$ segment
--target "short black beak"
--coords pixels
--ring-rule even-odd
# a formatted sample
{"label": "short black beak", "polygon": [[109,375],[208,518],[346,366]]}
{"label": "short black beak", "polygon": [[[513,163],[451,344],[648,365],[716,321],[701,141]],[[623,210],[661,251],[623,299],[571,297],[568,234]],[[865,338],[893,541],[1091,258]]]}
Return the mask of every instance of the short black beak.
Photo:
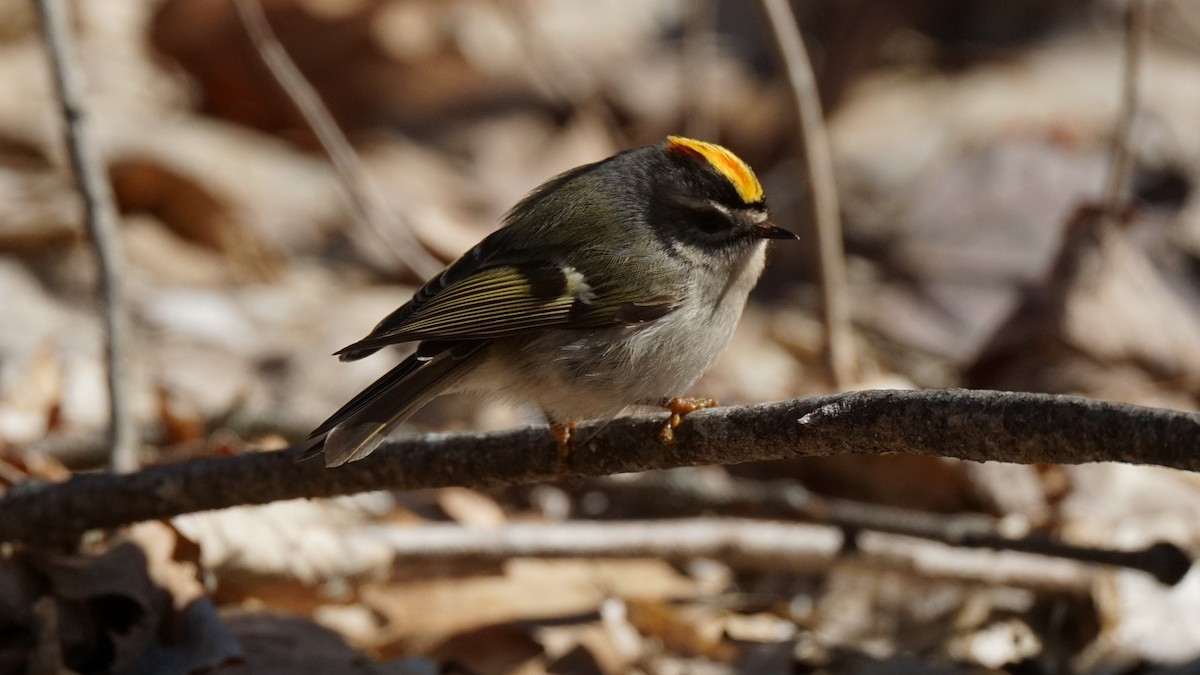
{"label": "short black beak", "polygon": [[768,221],[754,225],[753,230],[756,236],[765,239],[781,239],[794,240],[799,238],[797,235],[790,231],[779,227]]}

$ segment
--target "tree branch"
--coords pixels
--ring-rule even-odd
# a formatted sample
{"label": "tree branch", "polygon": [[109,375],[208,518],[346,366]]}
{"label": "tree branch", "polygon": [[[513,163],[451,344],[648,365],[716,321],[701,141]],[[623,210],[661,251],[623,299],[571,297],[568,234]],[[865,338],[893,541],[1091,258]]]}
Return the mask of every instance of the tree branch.
{"label": "tree branch", "polygon": [[103,309],[106,341],[106,359],[110,408],[108,437],[112,470],[120,472],[136,471],[138,465],[138,434],[130,406],[128,388],[129,368],[126,345],[129,323],[124,304],[121,276],[122,258],[117,229],[118,217],[106,169],[92,137],[83,102],[82,85],[73,43],[71,39],[65,0],[36,0],[35,4],[41,17],[42,30],[59,100],[66,142],[75,181],[84,205],[85,226],[96,254],[99,271],[99,292]]}
{"label": "tree branch", "polygon": [[[396,213],[387,207],[385,198],[363,167],[358,157],[314,87],[308,82],[275,34],[258,0],[234,0],[233,4],[258,55],[314,133],[329,159],[346,193],[352,216],[361,231],[368,232],[402,263],[418,276],[428,278],[438,273],[443,266],[427,253],[408,225],[400,221]],[[393,242],[393,236],[401,240]]]}
{"label": "tree branch", "polygon": [[1126,11],[1126,36],[1122,80],[1121,101],[1113,137],[1110,163],[1103,196],[1103,204],[1110,218],[1120,213],[1128,199],[1127,190],[1133,166],[1133,158],[1130,142],[1140,97],[1139,83],[1140,69],[1149,31],[1149,0],[1132,0]]}
{"label": "tree branch", "polygon": [[[662,415],[621,418],[608,424],[584,424],[577,437],[590,439],[571,450],[569,475],[593,476],[684,466],[736,463],[816,455],[910,453],[983,461],[1074,463],[1112,460],[1200,471],[1200,415],[1064,396],[965,390],[895,391],[879,390],[755,405],[720,408],[689,414],[670,446],[657,441]],[[565,477],[555,471],[559,461],[558,443],[540,426],[501,432],[470,434],[436,434],[390,441],[365,460],[328,470],[316,462],[294,462],[295,452],[283,451],[190,461],[146,469],[131,475],[79,475],[64,483],[37,487],[19,484],[0,501],[0,541],[66,539],[86,530],[245,504],[260,504],[285,499],[323,497],[381,489],[412,489],[455,485],[485,487],[543,482]]]}
{"label": "tree branch", "polygon": [[971,551],[960,548],[884,534],[863,535],[852,550],[843,546],[843,535],[832,528],[817,525],[730,518],[693,518],[650,521],[618,522],[517,523],[494,529],[467,528],[457,525],[383,526],[368,529],[366,536],[386,542],[393,549],[393,567],[407,569],[425,561],[436,563],[440,569],[493,563],[519,557],[554,558],[658,558],[677,561],[706,557],[723,561],[735,569],[800,573],[827,571],[833,564],[855,564],[887,569],[906,569],[926,577],[1014,586],[1078,594],[1090,592],[1094,580],[1093,567],[1075,562],[1025,553]]}
{"label": "tree branch", "polygon": [[1173,585],[1182,580],[1192,566],[1191,558],[1175,544],[1159,542],[1138,550],[1115,549],[1075,545],[1037,534],[1015,537],[1003,535],[997,519],[983,514],[946,514],[915,510],[853,500],[822,497],[791,481],[762,481],[733,478],[719,481],[701,480],[674,472],[653,472],[592,481],[597,489],[605,490],[611,500],[627,505],[675,503],[684,506],[687,513],[751,510],[757,514],[803,519],[822,525],[837,527],[848,537],[857,538],[857,532],[868,531],[939,542],[955,549],[972,548],[1019,552],[1137,570],[1150,574],[1163,584]]}
{"label": "tree branch", "polygon": [[857,359],[854,346],[840,210],[833,170],[833,163],[815,76],[797,21],[788,0],[761,0],[794,95],[804,151],[802,158],[807,169],[814,209],[825,323],[825,350],[833,381],[838,389],[850,389],[857,377]]}

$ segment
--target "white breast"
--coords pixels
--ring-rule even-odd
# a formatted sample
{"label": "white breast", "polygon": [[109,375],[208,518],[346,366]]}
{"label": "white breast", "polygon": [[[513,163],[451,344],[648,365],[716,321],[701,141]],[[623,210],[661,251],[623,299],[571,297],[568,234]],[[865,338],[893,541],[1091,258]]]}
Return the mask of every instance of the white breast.
{"label": "white breast", "polygon": [[530,338],[510,338],[493,344],[493,355],[464,388],[492,390],[512,399],[534,402],[557,420],[612,416],[628,405],[643,403],[653,404],[662,399],[684,395],[726,348],[743,310],[748,294],[759,278],[765,262],[765,242],[750,250],[726,275],[698,273],[681,306],[665,316],[642,326],[591,330],[555,330]]}

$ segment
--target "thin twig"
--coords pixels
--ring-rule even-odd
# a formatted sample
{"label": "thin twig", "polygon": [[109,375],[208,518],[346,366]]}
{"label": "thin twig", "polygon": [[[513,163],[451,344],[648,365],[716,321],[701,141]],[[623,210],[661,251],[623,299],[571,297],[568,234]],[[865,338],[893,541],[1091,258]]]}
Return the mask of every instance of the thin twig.
{"label": "thin twig", "polygon": [[493,1],[494,5],[501,18],[507,20],[518,39],[518,54],[529,77],[576,113],[594,115],[614,144],[619,147],[628,145],[628,140],[612,108],[599,92],[589,88],[585,79],[580,77],[577,71],[578,65],[557,52],[554,46],[538,25],[527,3],[520,1]]}
{"label": "thin twig", "polygon": [[1121,212],[1128,199],[1127,190],[1133,163],[1130,142],[1140,98],[1140,67],[1149,30],[1149,0],[1131,0],[1126,13],[1126,34],[1121,104],[1113,137],[1110,164],[1106,181],[1103,204],[1108,215],[1114,218]]}
{"label": "thin twig", "polygon": [[84,204],[85,225],[97,258],[99,273],[99,291],[103,308],[106,340],[106,360],[110,409],[109,423],[110,463],[115,472],[129,472],[138,469],[138,439],[129,396],[130,369],[127,348],[129,324],[124,301],[121,274],[123,263],[117,227],[118,217],[106,169],[91,133],[82,96],[82,85],[64,0],[36,0],[63,119],[65,137],[76,184]]}
{"label": "thin twig", "polygon": [[805,153],[803,159],[809,175],[818,243],[822,290],[823,294],[827,358],[835,386],[843,390],[850,388],[856,377],[856,358],[851,325],[848,287],[837,191],[833,173],[831,152],[823,120],[823,113],[811,64],[795,17],[787,0],[761,0],[782,58],[795,99]]}
{"label": "thin twig", "polygon": [[[440,271],[442,265],[426,252],[409,227],[399,221],[397,215],[386,206],[386,201],[363,167],[354,151],[315,89],[305,78],[273,31],[258,0],[233,0],[238,14],[259,56],[315,134],[329,158],[347,195],[353,217],[360,229],[369,232],[399,260],[417,275],[427,279]],[[393,235],[402,240],[393,242]]]}
{"label": "thin twig", "polygon": [[1015,551],[1139,570],[1151,575],[1164,584],[1177,584],[1191,567],[1191,559],[1177,546],[1164,542],[1139,550],[1119,550],[1070,544],[1040,536],[1011,537],[1002,535],[995,519],[982,514],[952,515],[933,513],[851,500],[820,497],[792,481],[756,481],[727,477],[723,480],[703,480],[678,471],[646,473],[596,481],[595,486],[613,496],[612,501],[637,509],[639,495],[656,504],[673,504],[692,513],[715,511],[726,513],[749,511],[769,517],[799,518],[853,532],[866,530],[939,542],[958,548],[978,548]]}
{"label": "thin twig", "polygon": [[718,559],[739,570],[815,573],[827,571],[832,564],[856,564],[894,569],[900,567],[927,576],[1083,594],[1091,590],[1091,568],[1074,562],[1022,553],[996,553],[959,550],[952,547],[888,535],[860,536],[860,545],[848,550],[836,529],[816,525],[728,518],[696,518],[674,520],[619,522],[514,523],[497,529],[465,528],[457,525],[385,526],[364,529],[362,534],[374,541],[385,541],[392,549],[394,567],[406,568],[422,561],[436,561],[440,568],[498,562],[520,557],[551,558],[653,558],[681,561],[698,558]]}
{"label": "thin twig", "polygon": [[660,414],[582,425],[578,437],[590,440],[570,449],[567,475],[559,472],[562,459],[558,442],[542,426],[492,433],[432,435],[391,440],[366,459],[329,470],[316,461],[296,462],[294,450],[179,462],[122,476],[79,475],[64,483],[40,487],[19,484],[0,500],[0,541],[60,539],[87,530],[205,510],[288,499],[333,496],[380,489],[411,489],[446,486],[490,487],[551,481],[571,476],[595,476],[683,466],[735,463],[817,455],[909,453],[983,461],[1076,463],[1113,460],[1200,471],[1200,415],[1064,396],[968,390],[868,391],[758,405],[719,408],[688,414],[672,445],[657,440],[664,421]]}

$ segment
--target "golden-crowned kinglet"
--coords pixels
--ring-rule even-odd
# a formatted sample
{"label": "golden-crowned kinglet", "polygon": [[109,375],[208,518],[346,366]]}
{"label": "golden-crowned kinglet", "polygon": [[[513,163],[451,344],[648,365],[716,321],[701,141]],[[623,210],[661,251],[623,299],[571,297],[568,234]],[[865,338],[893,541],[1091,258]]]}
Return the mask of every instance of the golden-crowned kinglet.
{"label": "golden-crowned kinglet", "polygon": [[389,432],[434,397],[450,391],[486,391],[539,405],[552,422],[611,416],[632,404],[656,404],[685,392],[709,367],[728,344],[749,294],[764,266],[766,239],[792,239],[796,236],[769,223],[762,187],[747,163],[719,145],[673,136],[660,145],[631,150],[563,173],[534,190],[508,213],[502,226],[417,291],[410,301],[382,320],[368,336],[336,353],[344,361],[360,359],[388,345],[419,341],[415,352],[342,407],[311,434],[308,456],[323,450],[327,467],[362,459],[380,445]]}

